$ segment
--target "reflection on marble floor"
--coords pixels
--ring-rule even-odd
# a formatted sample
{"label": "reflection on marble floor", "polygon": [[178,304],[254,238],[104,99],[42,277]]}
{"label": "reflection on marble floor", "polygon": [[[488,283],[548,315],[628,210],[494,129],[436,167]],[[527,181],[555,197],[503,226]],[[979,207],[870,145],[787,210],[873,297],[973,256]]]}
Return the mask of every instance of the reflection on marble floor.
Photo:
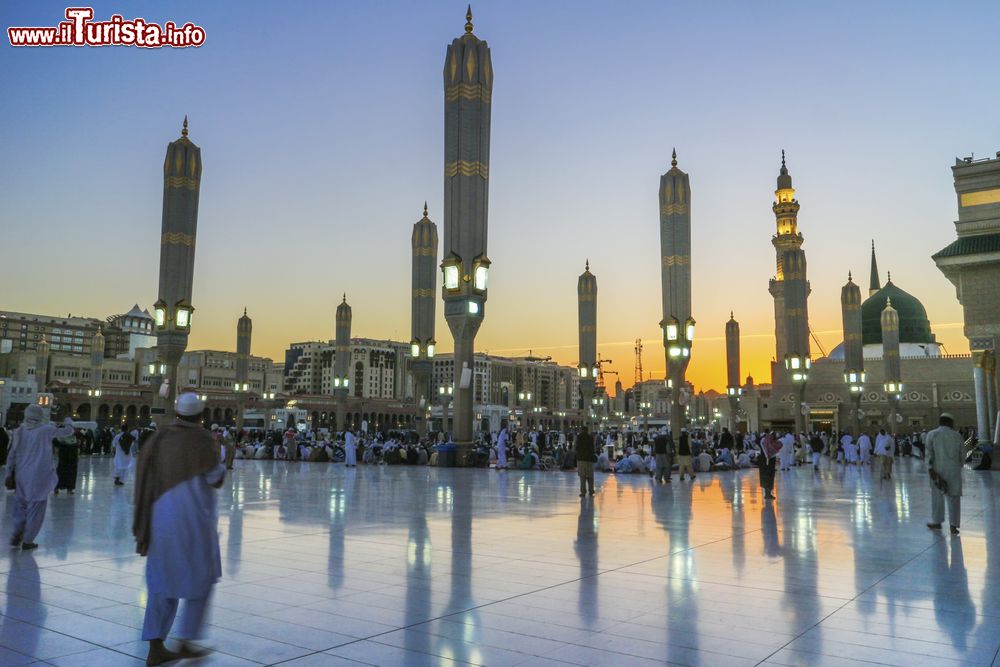
{"label": "reflection on marble floor", "polygon": [[[342,664],[631,665],[985,665],[1000,665],[1000,517],[997,473],[966,473],[962,534],[958,539],[926,530],[930,494],[922,464],[904,459],[891,483],[874,480],[868,470],[829,467],[816,476],[807,467],[778,475],[776,504],[762,504],[755,471],[700,475],[696,481],[655,487],[647,476],[599,476],[597,498],[579,501],[575,474],[396,467],[345,468],[341,465],[240,461],[219,495],[224,577],[214,595],[209,644],[218,651],[202,664],[338,665]],[[52,498],[37,552],[4,551],[0,560],[0,665],[139,665],[147,647],[138,639],[145,596],[142,559],[134,554],[131,536],[131,486],[113,488],[110,459],[83,460],[77,496]],[[9,530],[14,496],[4,495],[4,540]]]}

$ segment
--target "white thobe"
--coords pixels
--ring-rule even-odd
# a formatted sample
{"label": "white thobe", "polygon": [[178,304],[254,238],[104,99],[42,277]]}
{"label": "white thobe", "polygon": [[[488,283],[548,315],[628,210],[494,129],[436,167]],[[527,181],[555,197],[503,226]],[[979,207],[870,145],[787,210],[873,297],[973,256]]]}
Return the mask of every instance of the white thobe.
{"label": "white thobe", "polygon": [[507,429],[502,429],[497,440],[497,462],[496,467],[499,469],[507,467],[507,453],[506,451],[509,434]]}
{"label": "white thobe", "polygon": [[345,435],[345,466],[356,466],[357,462],[356,455],[357,446],[356,442],[356,438],[352,432],[348,431]]}
{"label": "white thobe", "polygon": [[870,456],[872,447],[870,437],[866,434],[862,434],[859,438],[857,443],[860,455],[860,459],[862,463],[867,463]]}
{"label": "white thobe", "polygon": [[123,433],[119,433],[113,440],[113,445],[115,449],[114,462],[115,477],[123,481],[128,471],[132,458],[129,451],[123,451],[121,445],[121,441]]}

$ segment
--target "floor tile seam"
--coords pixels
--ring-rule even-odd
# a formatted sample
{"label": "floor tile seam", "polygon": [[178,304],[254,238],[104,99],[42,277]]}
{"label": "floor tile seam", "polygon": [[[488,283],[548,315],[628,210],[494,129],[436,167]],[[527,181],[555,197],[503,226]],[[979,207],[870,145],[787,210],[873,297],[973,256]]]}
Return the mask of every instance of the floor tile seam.
{"label": "floor tile seam", "polygon": [[[857,645],[842,641],[837,643],[843,645],[858,648],[872,649],[891,653],[924,657],[933,659],[939,665],[954,665],[954,667],[962,667],[987,664],[976,661],[971,662],[963,658],[951,658],[936,656],[929,656],[923,653],[915,653],[892,648],[885,648]],[[870,659],[852,656],[837,655],[820,649],[812,648],[790,648],[786,646],[779,650],[786,649],[834,658],[853,660],[883,666],[888,664],[883,662],[873,662],[874,658]],[[764,661],[772,659],[774,655],[766,657]]]}
{"label": "floor tile seam", "polygon": [[945,539],[942,537],[934,540],[926,547],[915,554],[909,559],[897,567],[874,582],[851,599],[846,601],[841,605],[804,630],[759,662],[755,666],[758,667],[794,642],[822,624],[826,620],[856,601],[862,596],[872,590],[882,582],[922,556],[934,547],[936,541]]}

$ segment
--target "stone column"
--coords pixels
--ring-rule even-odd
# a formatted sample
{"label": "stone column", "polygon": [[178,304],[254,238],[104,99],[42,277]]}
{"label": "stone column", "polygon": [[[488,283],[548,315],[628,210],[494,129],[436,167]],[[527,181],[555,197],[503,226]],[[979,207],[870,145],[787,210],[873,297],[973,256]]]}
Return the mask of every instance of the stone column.
{"label": "stone column", "polygon": [[974,367],[973,372],[977,422],[977,442],[981,445],[989,445],[991,441],[989,437],[990,432],[989,415],[989,406],[987,385],[988,381],[984,364],[986,355],[986,351],[973,351],[973,358]]}

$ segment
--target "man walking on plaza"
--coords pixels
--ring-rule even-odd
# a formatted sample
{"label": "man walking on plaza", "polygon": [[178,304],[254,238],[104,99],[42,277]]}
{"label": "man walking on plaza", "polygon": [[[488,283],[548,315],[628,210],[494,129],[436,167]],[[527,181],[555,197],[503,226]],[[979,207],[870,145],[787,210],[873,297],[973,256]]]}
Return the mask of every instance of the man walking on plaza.
{"label": "man walking on plaza", "polygon": [[890,479],[894,457],[895,443],[893,436],[886,433],[885,429],[881,429],[879,433],[876,437],[874,453],[878,458],[880,470],[880,479]]}
{"label": "man walking on plaza", "polygon": [[691,464],[692,458],[692,453],[689,434],[686,428],[682,428],[679,438],[677,452],[679,471],[678,469],[680,481],[684,481],[685,470],[689,474],[692,481],[696,478]]}
{"label": "man walking on plaza", "polygon": [[575,441],[575,452],[577,460],[577,469],[580,480],[580,497],[583,498],[589,492],[590,497],[594,495],[594,469],[595,455],[594,440],[587,426],[583,426]]}
{"label": "man walking on plaza", "polygon": [[655,478],[657,482],[663,482],[670,483],[672,474],[672,462],[674,446],[672,440],[664,428],[654,437],[653,446],[655,458]]}
{"label": "man walking on plaza", "polygon": [[[138,553],[147,557],[146,574],[148,597],[141,638],[150,643],[146,665],[158,665],[172,660],[203,656],[206,652],[187,642],[201,637],[209,598],[215,583],[221,577],[221,563],[217,525],[216,490],[223,484],[225,469],[211,434],[199,425],[203,406],[195,393],[182,393],[175,402],[177,421],[156,433],[142,449],[137,462],[133,529]],[[178,652],[167,651],[164,642],[173,624],[180,597],[186,601],[178,636],[183,640]]]}
{"label": "man walking on plaza", "polygon": [[821,455],[824,449],[824,444],[819,432],[814,432],[809,441],[812,457],[812,463],[814,471],[818,471]]}
{"label": "man walking on plaza", "polygon": [[5,487],[15,489],[14,528],[10,543],[14,547],[20,546],[24,551],[38,547],[34,540],[41,528],[46,512],[48,497],[57,486],[57,475],[53,451],[53,439],[69,437],[74,433],[72,422],[68,416],[61,428],[44,423],[45,417],[43,409],[34,403],[25,408],[23,423],[14,432],[6,464]]}
{"label": "man walking on plaza", "polygon": [[764,435],[761,441],[761,453],[759,457],[759,470],[760,484],[765,493],[764,499],[775,499],[773,492],[775,476],[776,459],[782,447],[781,443],[775,436],[773,432],[765,430]]}
{"label": "man walking on plaza", "polygon": [[944,506],[947,501],[951,534],[959,534],[962,489],[962,474],[964,451],[963,437],[954,429],[954,417],[948,413],[942,413],[939,419],[940,426],[928,433],[926,440],[926,460],[931,483],[932,521],[927,524],[928,528],[937,530],[942,528],[944,517]]}
{"label": "man walking on plaza", "polygon": [[507,467],[507,446],[509,438],[509,427],[507,421],[501,421],[501,429],[498,435],[496,445],[497,453],[496,470],[505,470]]}

